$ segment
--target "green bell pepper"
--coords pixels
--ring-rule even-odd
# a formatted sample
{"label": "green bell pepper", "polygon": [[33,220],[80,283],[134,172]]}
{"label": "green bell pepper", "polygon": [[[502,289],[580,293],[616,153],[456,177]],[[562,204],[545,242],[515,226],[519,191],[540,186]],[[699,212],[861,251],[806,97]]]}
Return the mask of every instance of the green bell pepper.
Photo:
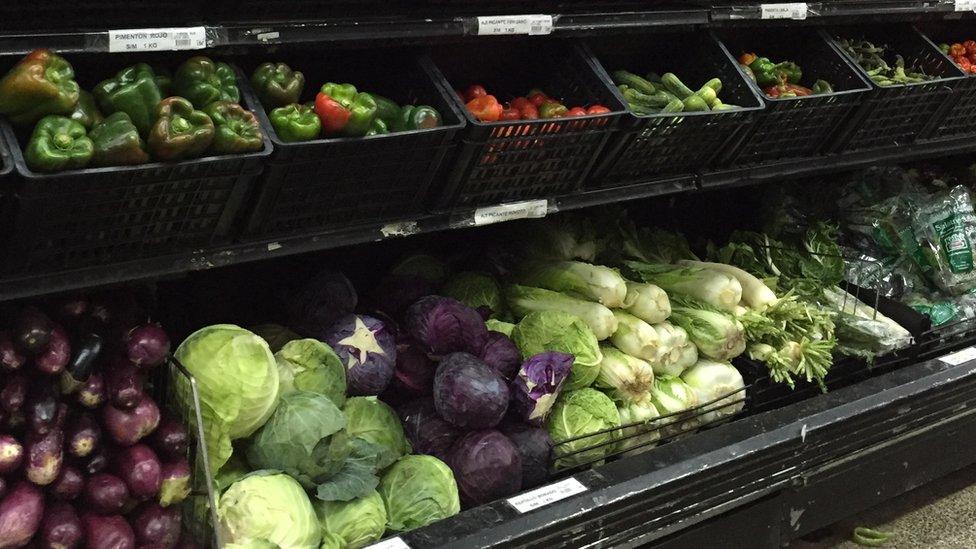
{"label": "green bell pepper", "polygon": [[7,116],[12,124],[22,127],[29,126],[49,114],[70,115],[79,99],[80,89],[74,78],[73,67],[63,58],[46,49],[39,49],[32,52],[19,61],[0,81],[0,115]]}
{"label": "green bell pepper", "polygon": [[561,117],[565,115],[568,111],[567,107],[559,102],[550,100],[544,102],[539,108],[539,116],[544,119]]}
{"label": "green bell pepper", "polygon": [[252,85],[258,97],[265,109],[270,110],[298,102],[305,85],[305,78],[302,72],[292,70],[287,64],[266,62],[258,66],[252,75],[251,80]]}
{"label": "green bell pepper", "polygon": [[190,101],[181,97],[169,97],[160,102],[155,111],[156,120],[149,134],[147,141],[149,150],[153,157],[159,160],[168,161],[198,157],[208,149],[214,139],[215,129],[213,121],[205,112],[194,109]]}
{"label": "green bell pepper", "polygon": [[389,127],[393,127],[396,123],[401,111],[401,107],[393,101],[385,97],[374,94],[371,94],[377,105],[377,117],[381,120]]}
{"label": "green bell pepper", "polygon": [[31,169],[40,172],[55,172],[70,169],[82,168],[88,165],[92,158],[94,148],[92,140],[87,137],[85,127],[80,123],[65,116],[49,115],[37,122],[25,151],[25,161]]}
{"label": "green bell pepper", "polygon": [[832,85],[828,82],[821,79],[816,81],[811,88],[812,94],[834,93],[834,89]]}
{"label": "green bell pepper", "polygon": [[424,105],[415,106],[413,105],[405,105],[400,111],[396,121],[392,128],[395,131],[404,131],[433,128],[441,125],[441,118],[439,113],[432,107]]}
{"label": "green bell pepper", "polygon": [[802,70],[797,64],[789,61],[778,63],[774,63],[766,57],[756,57],[748,66],[752,71],[759,86],[763,88],[780,84],[784,77],[787,83],[798,84],[802,78]]}
{"label": "green bell pepper", "polygon": [[372,124],[378,113],[377,102],[370,93],[358,92],[355,86],[351,84],[340,84],[329,82],[321,87],[320,92],[335,101],[343,108],[349,111],[350,115],[344,126],[340,129],[340,133],[346,136],[357,137],[365,136],[372,127]]}
{"label": "green bell pepper", "polygon": [[298,103],[273,109],[269,116],[271,124],[280,140],[284,142],[297,142],[317,139],[321,132],[321,123],[312,106]]}
{"label": "green bell pepper", "polygon": [[386,134],[390,133],[386,123],[380,118],[375,118],[371,124],[365,135],[369,136]]}
{"label": "green bell pepper", "polygon": [[179,66],[173,79],[173,87],[177,95],[186,98],[198,109],[216,101],[222,101],[239,102],[240,96],[233,69],[227,64],[222,62],[215,62],[206,56],[196,56],[189,59]]}
{"label": "green bell pepper", "polygon": [[146,145],[127,113],[119,111],[110,115],[97,125],[89,132],[89,136],[94,146],[94,152],[92,158],[92,165],[99,166],[132,165],[145,163],[149,161],[149,156],[146,150]]}
{"label": "green bell pepper", "polygon": [[79,100],[71,114],[70,118],[79,122],[89,130],[102,121],[104,117],[95,104],[95,100],[92,94],[84,90],[80,90]]}
{"label": "green bell pepper", "polygon": [[344,107],[349,108],[352,104],[358,92],[357,88],[353,85],[347,83],[341,84],[329,82],[320,87],[320,92],[330,97]]}
{"label": "green bell pepper", "polygon": [[220,101],[209,104],[204,110],[211,119],[215,127],[215,134],[209,150],[218,154],[233,154],[257,151],[263,148],[263,135],[258,121],[254,113],[245,109],[239,104],[225,101]]}
{"label": "green bell pepper", "polygon": [[163,98],[155,72],[148,64],[140,63],[123,69],[112,78],[102,81],[94,88],[93,92],[101,110],[106,114],[112,114],[116,112],[125,112],[142,135],[146,135],[152,125],[155,108]]}

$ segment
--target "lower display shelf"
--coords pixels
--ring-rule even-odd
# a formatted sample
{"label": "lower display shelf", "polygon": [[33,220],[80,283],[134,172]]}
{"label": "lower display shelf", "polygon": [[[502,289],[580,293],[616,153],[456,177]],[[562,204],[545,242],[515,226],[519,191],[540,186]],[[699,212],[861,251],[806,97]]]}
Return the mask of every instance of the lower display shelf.
{"label": "lower display shelf", "polygon": [[[587,490],[522,514],[510,501],[499,501],[400,536],[409,547],[538,547],[631,546],[689,547],[721,539],[724,547],[776,547],[976,461],[972,441],[959,434],[976,425],[976,360],[958,361],[958,354],[919,362],[777,410],[757,414],[660,447],[650,452],[611,463],[572,476]],[[730,540],[724,527],[732,516],[738,535]]]}

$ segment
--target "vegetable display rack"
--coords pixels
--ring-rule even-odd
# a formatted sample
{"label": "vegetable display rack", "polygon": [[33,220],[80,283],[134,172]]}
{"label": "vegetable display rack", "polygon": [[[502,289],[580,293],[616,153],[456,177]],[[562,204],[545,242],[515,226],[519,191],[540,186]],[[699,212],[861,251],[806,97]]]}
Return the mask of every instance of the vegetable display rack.
{"label": "vegetable display rack", "polygon": [[[951,107],[945,116],[926,138],[935,140],[968,136],[976,134],[976,74],[970,73],[965,73],[965,78],[954,85],[955,96]],[[925,32],[926,36],[936,43],[941,44],[961,43],[968,40],[972,40],[976,35],[968,21],[957,21],[959,22],[946,23],[940,28]]]}
{"label": "vegetable display rack", "polygon": [[489,205],[509,201],[565,195],[578,191],[619,119],[624,115],[624,106],[597,74],[595,64],[577,46],[548,40],[531,39],[467,44],[463,47],[444,47],[433,52],[427,61],[431,67],[445,75],[451,89],[462,89],[478,83],[502,102],[526,95],[534,87],[568,105],[587,105],[600,104],[610,109],[609,113],[565,118],[488,122],[480,122],[469,113],[457,96],[452,98],[463,110],[468,123],[452,170],[433,201],[436,208],[445,209]]}
{"label": "vegetable display rack", "polygon": [[[463,126],[460,111],[435,80],[440,77],[418,62],[416,56],[380,51],[346,52],[323,63],[322,56],[277,56],[272,60],[284,63],[305,74],[306,84],[302,101],[313,100],[321,85],[327,82],[353,83],[359,91],[376,93],[402,104],[427,105],[434,107],[442,117],[440,127],[394,132],[375,136],[323,138],[304,142],[284,142],[271,126],[267,113],[259,107],[257,114],[263,128],[274,143],[274,151],[268,163],[247,228],[248,238],[297,234],[373,222],[394,221],[423,212],[429,186],[456,145],[454,137]],[[245,64],[249,75],[259,63]],[[245,85],[247,95],[256,103],[251,89]]]}
{"label": "vegetable display rack", "polygon": [[[27,133],[14,130],[6,121],[2,121],[2,130],[21,180],[16,187],[12,231],[5,251],[4,274],[17,274],[35,271],[63,271],[81,267],[109,264],[134,259],[167,255],[230,241],[235,221],[243,206],[249,190],[263,168],[263,160],[271,151],[271,142],[265,137],[263,151],[244,154],[208,157],[176,162],[155,162],[139,165],[77,169],[49,174],[34,172],[25,163],[23,148],[27,141]],[[82,87],[89,90],[100,78],[108,77],[136,59],[115,55],[70,58]],[[259,106],[245,102],[243,106],[253,110]]]}
{"label": "vegetable display rack", "polygon": [[[872,89],[846,128],[839,133],[835,143],[837,152],[910,145],[942,122],[953,100],[954,88],[966,82],[962,72],[927,39],[909,25],[888,25],[871,27],[841,28],[824,31],[834,47],[856,65],[856,61],[842,50],[840,39],[866,39],[876,45],[887,45],[893,58],[895,54],[903,56],[906,67],[915,67],[936,78],[923,82],[881,86],[872,83]],[[858,65],[858,69],[866,79],[868,73]]]}
{"label": "vegetable display rack", "polygon": [[[721,39],[733,56],[750,53],[776,61],[790,60],[798,64],[803,72],[802,84],[809,87],[817,80],[824,80],[833,86],[833,92],[800,97],[770,97],[763,94],[766,108],[757,114],[757,121],[750,131],[742,133],[742,141],[738,146],[730,147],[722,164],[740,166],[795,158],[816,156],[828,145],[834,132],[844,125],[871,87],[867,80],[816,31],[811,29],[769,28],[760,33],[743,31],[720,34]],[[749,78],[749,83],[757,93],[762,93],[761,86]]]}
{"label": "vegetable display rack", "polygon": [[733,110],[650,114],[635,114],[632,109],[608,146],[590,184],[597,187],[604,187],[638,183],[695,173],[714,164],[720,154],[739,133],[748,130],[763,104],[758,94],[746,84],[744,77],[736,68],[736,62],[722,44],[711,34],[683,33],[623,35],[590,41],[587,46],[597,59],[601,76],[623,102],[622,96],[611,80],[609,71],[624,70],[640,75],[673,73],[694,90],[714,78],[721,79],[722,86],[718,96],[725,103],[739,107]]}

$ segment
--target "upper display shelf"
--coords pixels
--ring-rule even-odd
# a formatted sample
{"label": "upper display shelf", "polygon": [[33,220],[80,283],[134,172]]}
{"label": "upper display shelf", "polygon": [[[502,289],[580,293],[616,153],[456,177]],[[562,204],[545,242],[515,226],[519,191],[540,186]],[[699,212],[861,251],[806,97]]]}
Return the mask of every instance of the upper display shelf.
{"label": "upper display shelf", "polygon": [[520,2],[447,2],[443,0],[412,2],[410,8],[396,8],[374,0],[325,2],[317,0],[302,3],[301,12],[277,0],[246,0],[234,3],[234,10],[208,9],[203,14],[200,3],[177,0],[161,2],[122,2],[118,0],[100,0],[72,10],[72,17],[62,17],[65,0],[36,0],[27,7],[21,2],[0,2],[0,54],[22,54],[42,46],[65,52],[148,51],[321,42],[421,39],[504,34],[548,34],[572,36],[650,27],[698,25],[770,19],[802,20],[819,18],[913,16],[961,17],[976,8],[975,0],[851,0],[804,3],[774,3],[642,2],[626,1],[580,2],[575,0]]}

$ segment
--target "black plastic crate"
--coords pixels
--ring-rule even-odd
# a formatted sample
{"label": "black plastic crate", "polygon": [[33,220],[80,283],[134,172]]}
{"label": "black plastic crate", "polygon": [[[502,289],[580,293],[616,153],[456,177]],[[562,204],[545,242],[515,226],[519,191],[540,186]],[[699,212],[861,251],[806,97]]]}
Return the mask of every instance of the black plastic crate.
{"label": "black plastic crate", "polygon": [[[460,112],[436,80],[439,76],[420,63],[416,55],[380,51],[360,52],[345,51],[338,55],[282,55],[272,60],[285,62],[306,76],[306,85],[302,101],[311,101],[325,82],[353,83],[361,91],[377,93],[401,104],[431,105],[442,115],[441,127],[354,138],[325,138],[295,143],[282,142],[275,133],[264,110],[260,108],[258,115],[263,127],[274,143],[274,150],[260,184],[256,202],[248,223],[248,237],[280,236],[373,222],[393,220],[422,213],[430,184],[437,175],[444,159],[456,145],[455,137],[464,124]],[[255,61],[245,66],[249,74],[260,62]],[[249,85],[245,87],[249,96],[254,97]]]}
{"label": "black plastic crate", "polygon": [[723,102],[741,107],[735,110],[710,112],[665,113],[646,115],[635,114],[628,108],[629,114],[606,149],[590,183],[594,187],[608,187],[640,183],[694,173],[715,163],[740,132],[747,131],[764,105],[758,93],[747,85],[734,60],[727,50],[712,34],[697,32],[657,33],[651,34],[623,35],[593,40],[588,43],[600,66],[600,73],[619,100],[624,102],[608,73],[617,70],[625,70],[642,76],[651,71],[661,74],[672,71],[691,89],[698,89],[712,78],[720,78],[723,84],[719,96]]}
{"label": "black plastic crate", "polygon": [[201,19],[201,3],[188,0],[136,0],[89,0],[74,4],[61,0],[5,0],[0,3],[0,29],[13,29],[35,33],[42,30],[67,30],[76,32],[80,29],[134,28],[148,27],[185,26]]}
{"label": "black plastic crate", "polygon": [[[962,72],[966,77],[954,85],[955,101],[942,120],[925,138],[935,140],[957,138],[969,136],[976,134],[976,74]],[[944,44],[961,43],[967,40],[976,40],[976,29],[969,20],[941,22],[938,27],[923,30],[924,35],[935,44]]]}
{"label": "black plastic crate", "polygon": [[771,162],[779,160],[816,156],[828,145],[833,134],[844,125],[871,88],[870,84],[850,62],[836,51],[816,30],[789,27],[767,28],[760,34],[749,30],[731,31],[719,34],[720,40],[736,59],[743,53],[753,53],[776,62],[795,61],[803,71],[802,85],[811,88],[816,80],[823,79],[833,86],[834,92],[801,97],[783,98],[767,96],[756,82],[748,79],[749,84],[765,100],[765,109],[758,113],[756,122],[749,132],[744,133],[739,144],[729,149],[721,164],[738,166]]}
{"label": "black plastic crate", "polygon": [[[909,145],[940,124],[954,100],[954,89],[966,82],[963,73],[927,39],[909,25],[877,25],[868,27],[840,28],[824,31],[828,41],[846,58],[850,59],[838,43],[838,38],[864,38],[877,45],[885,44],[889,46],[892,57],[888,63],[894,63],[894,54],[903,55],[907,66],[913,66],[939,78],[921,83],[879,87],[872,82],[872,91],[867,93],[861,106],[835,140],[834,150],[840,152]],[[859,72],[867,79],[867,73],[851,59]]]}
{"label": "black plastic crate", "polygon": [[[199,248],[231,241],[238,217],[251,187],[262,170],[265,158],[271,153],[271,141],[265,136],[263,151],[239,155],[213,156],[176,162],[153,162],[141,165],[77,169],[49,174],[34,172],[24,163],[23,148],[33,128],[14,130],[5,120],[0,122],[20,178],[15,188],[13,231],[6,247],[2,271],[6,274],[65,271],[76,268],[117,263],[123,261],[190,251]],[[136,59],[120,55],[69,56],[81,88],[89,89],[101,79],[109,77]],[[186,54],[160,63],[173,69]],[[141,59],[154,63],[160,59],[141,55]],[[257,106],[244,99],[242,104],[253,110]]]}
{"label": "black plastic crate", "polygon": [[426,61],[432,69],[444,73],[449,86],[461,89],[473,84],[481,84],[501,102],[507,102],[535,88],[563,101],[568,107],[601,104],[609,108],[611,113],[576,117],[500,122],[481,122],[473,117],[455,93],[453,99],[462,110],[468,124],[452,169],[434,201],[437,208],[457,208],[496,204],[508,201],[552,197],[577,192],[625,110],[624,106],[598,74],[595,62],[576,44],[537,39],[515,40],[495,39],[438,49]]}

